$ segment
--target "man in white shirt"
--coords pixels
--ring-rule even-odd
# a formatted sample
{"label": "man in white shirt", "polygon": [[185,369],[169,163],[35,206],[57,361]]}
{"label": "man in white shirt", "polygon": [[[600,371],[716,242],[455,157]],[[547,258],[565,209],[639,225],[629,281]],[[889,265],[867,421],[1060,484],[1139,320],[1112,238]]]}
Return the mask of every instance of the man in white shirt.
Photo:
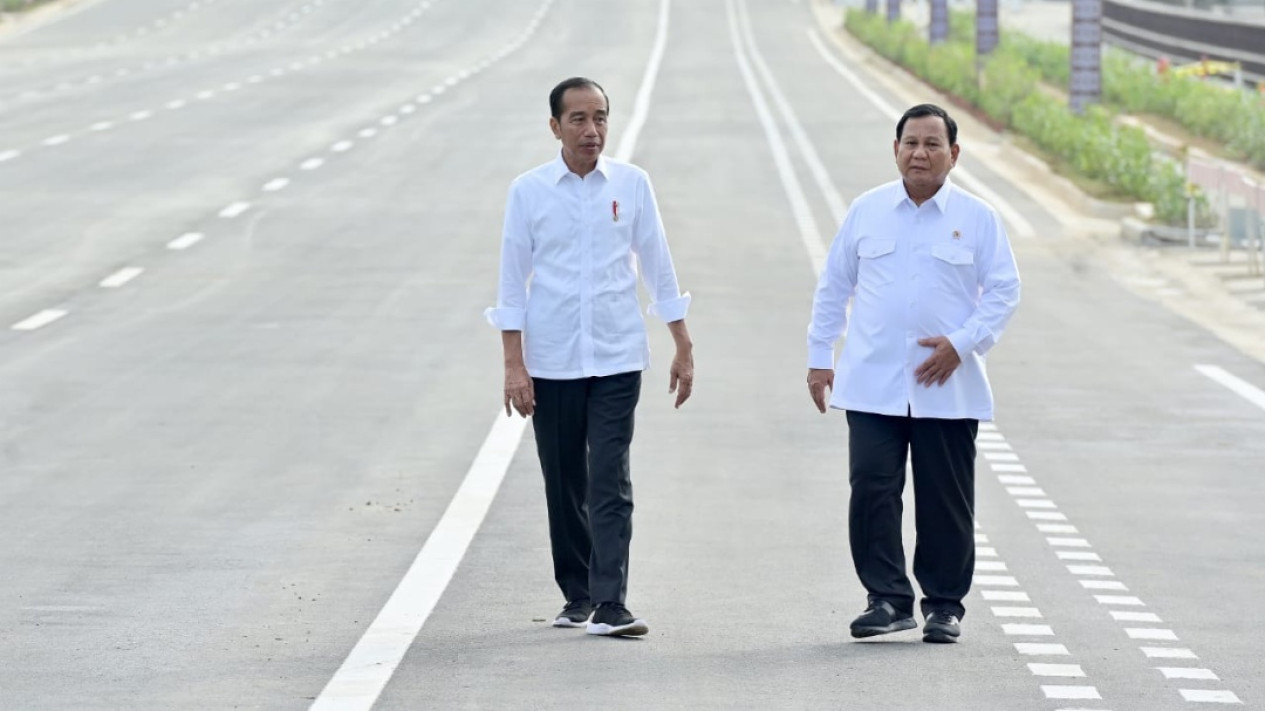
{"label": "man in white shirt", "polygon": [[[955,186],[947,177],[959,155],[956,124],[941,107],[925,104],[910,108],[898,122],[894,150],[901,179],[876,188],[855,199],[833,243],[817,287],[808,337],[810,396],[822,414],[829,407],[848,411],[851,497],[849,512],[850,542],[855,569],[868,594],[868,609],[851,624],[851,635],[860,638],[914,628],[914,592],[906,573],[901,524],[907,453],[912,456],[917,538],[913,570],[923,592],[924,642],[957,642],[974,568],[974,441],[980,420],[992,420],[993,400],[985,369],[985,354],[996,343],[1019,302],[1020,281],[1012,252],[998,215],[985,202]],[[846,342],[835,369],[833,345],[846,330]]]}
{"label": "man in white shirt", "polygon": [[668,379],[678,408],[691,396],[693,376],[692,344],[684,321],[691,296],[681,295],[649,176],[638,167],[603,157],[609,107],[605,91],[594,81],[577,77],[562,82],[550,93],[550,128],[562,147],[556,159],[518,177],[510,187],[504,227],[497,307],[486,310],[488,321],[501,330],[505,361],[504,407],[533,418],[538,454],[545,480],[555,578],[567,603],[553,623],[559,627],[586,627],[589,634],[622,636],[645,635],[649,627],[625,608],[633,504],[628,456],[643,370],[649,367],[649,348],[636,288],[638,267],[651,300],[649,312],[667,324],[677,348]]}

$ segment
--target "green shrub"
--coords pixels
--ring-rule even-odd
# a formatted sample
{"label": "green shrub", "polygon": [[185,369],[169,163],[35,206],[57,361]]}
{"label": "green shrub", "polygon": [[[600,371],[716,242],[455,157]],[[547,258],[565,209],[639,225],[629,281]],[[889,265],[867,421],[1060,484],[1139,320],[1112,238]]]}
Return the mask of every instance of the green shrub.
{"label": "green shrub", "polygon": [[[1024,39],[1011,36],[985,63],[980,77],[976,76],[974,46],[958,39],[933,47],[907,22],[886,23],[885,18],[854,9],[847,12],[845,26],[863,42],[938,88],[976,105],[989,116],[1023,135],[1082,175],[1112,187],[1121,195],[1153,203],[1158,220],[1171,224],[1184,224],[1186,217],[1186,183],[1179,166],[1154,154],[1144,133],[1140,129],[1115,125],[1106,109],[1092,107],[1083,115],[1074,115],[1063,101],[1038,91],[1038,82],[1057,70],[1058,54]],[[959,36],[964,25],[959,12],[955,32]],[[1149,101],[1155,97],[1147,93],[1136,100]],[[1219,111],[1231,110],[1227,105],[1217,105]],[[1265,134],[1265,125],[1257,125],[1256,130]]]}

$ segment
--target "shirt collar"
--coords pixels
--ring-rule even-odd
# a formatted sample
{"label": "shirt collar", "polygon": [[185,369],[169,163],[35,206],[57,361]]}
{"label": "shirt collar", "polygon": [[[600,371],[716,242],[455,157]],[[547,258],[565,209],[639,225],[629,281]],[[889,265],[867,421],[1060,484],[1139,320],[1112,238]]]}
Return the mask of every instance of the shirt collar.
{"label": "shirt collar", "polygon": [[[551,176],[555,184],[559,182],[571,172],[564,159],[560,150],[552,164],[552,171]],[[599,173],[606,179],[609,180],[609,162],[605,155],[599,155],[594,172]]]}
{"label": "shirt collar", "polygon": [[[945,212],[950,194],[953,190],[954,186],[950,178],[946,177],[945,182],[937,192],[928,202],[933,203],[942,214]],[[917,207],[909,196],[903,180],[897,180],[898,187],[896,205],[898,206],[907,202],[912,206]]]}

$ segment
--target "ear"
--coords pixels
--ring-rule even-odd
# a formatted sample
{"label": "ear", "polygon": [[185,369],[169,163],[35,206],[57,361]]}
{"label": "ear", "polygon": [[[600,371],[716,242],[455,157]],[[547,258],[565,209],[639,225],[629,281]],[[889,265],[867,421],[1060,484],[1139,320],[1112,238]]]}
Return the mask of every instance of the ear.
{"label": "ear", "polygon": [[959,156],[960,150],[960,144],[954,144],[951,148],[951,153],[952,165],[955,166]]}
{"label": "ear", "polygon": [[899,156],[900,141],[898,139],[893,141],[893,152],[895,158]]}
{"label": "ear", "polygon": [[550,116],[549,122],[550,128],[555,138],[556,139],[561,140],[561,128],[560,124],[556,118]]}

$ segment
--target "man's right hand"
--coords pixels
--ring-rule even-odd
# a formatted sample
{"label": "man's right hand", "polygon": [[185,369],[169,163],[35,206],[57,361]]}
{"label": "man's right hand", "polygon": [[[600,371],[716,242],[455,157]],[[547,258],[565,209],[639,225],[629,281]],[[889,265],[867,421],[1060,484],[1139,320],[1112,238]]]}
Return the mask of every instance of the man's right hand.
{"label": "man's right hand", "polygon": [[833,389],[834,369],[809,369],[807,381],[811,398],[819,411],[824,414],[827,410],[827,389]]}
{"label": "man's right hand", "polygon": [[521,416],[526,417],[534,414],[535,404],[533,381],[524,365],[520,364],[506,365],[504,395],[504,404],[507,417],[511,415],[511,405]]}

